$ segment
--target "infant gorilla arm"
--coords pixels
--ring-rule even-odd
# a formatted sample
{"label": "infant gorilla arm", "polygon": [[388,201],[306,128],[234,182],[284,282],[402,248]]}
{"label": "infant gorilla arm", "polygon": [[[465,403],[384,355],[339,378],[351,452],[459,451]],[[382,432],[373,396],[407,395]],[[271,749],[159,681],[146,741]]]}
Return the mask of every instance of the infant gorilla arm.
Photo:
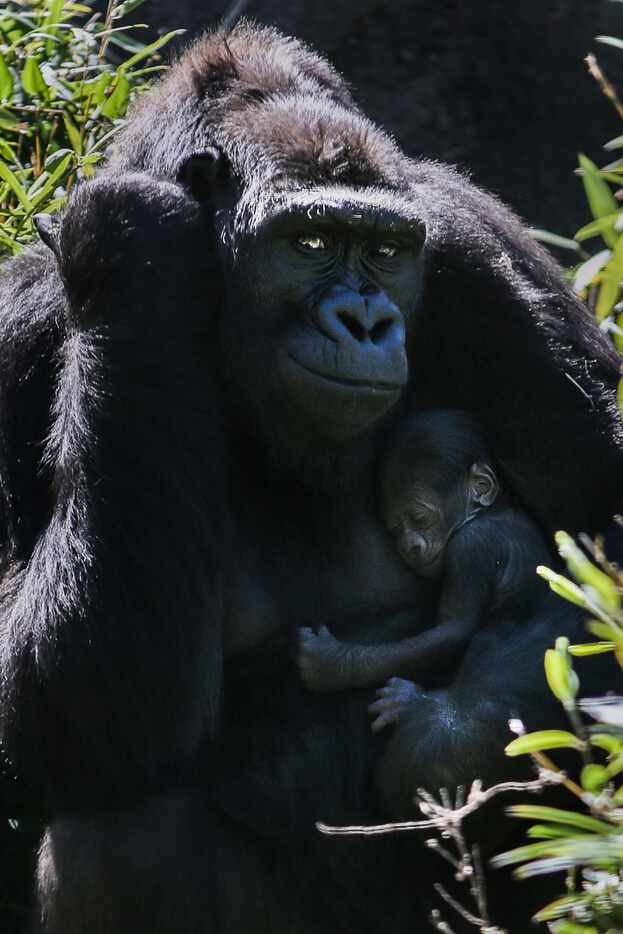
{"label": "infant gorilla arm", "polygon": [[[316,635],[309,627],[302,631],[299,660],[303,680],[311,690],[322,691],[371,686],[395,676],[416,680],[456,663],[477,629],[500,618],[516,619],[534,613],[546,588],[535,574],[535,567],[552,557],[544,537],[528,517],[512,508],[500,489],[481,430],[467,413],[438,410],[423,414],[406,423],[390,442],[382,470],[381,482],[384,523],[393,536],[403,561],[423,578],[442,578],[440,600],[433,628],[393,643],[362,645],[339,641],[323,625]],[[388,692],[391,709],[396,710],[396,692],[384,690],[372,712],[386,711]],[[402,699],[408,692],[404,685],[394,685]],[[377,727],[387,722],[386,717],[376,720]]]}

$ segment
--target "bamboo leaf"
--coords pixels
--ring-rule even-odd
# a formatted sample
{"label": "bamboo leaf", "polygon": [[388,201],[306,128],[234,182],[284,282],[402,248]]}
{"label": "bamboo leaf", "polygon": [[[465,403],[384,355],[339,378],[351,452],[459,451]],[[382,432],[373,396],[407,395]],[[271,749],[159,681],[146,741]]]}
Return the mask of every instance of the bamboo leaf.
{"label": "bamboo leaf", "polygon": [[540,909],[534,916],[533,920],[539,922],[544,922],[558,919],[565,915],[582,908],[587,903],[588,895],[578,893],[559,898]]}
{"label": "bamboo leaf", "polygon": [[24,189],[18,179],[9,167],[4,161],[0,160],[0,178],[2,178],[13,192],[22,206],[24,207],[26,211],[30,211],[32,206]]}
{"label": "bamboo leaf", "polygon": [[74,159],[73,152],[60,161],[60,162],[49,175],[41,188],[32,199],[32,203],[34,207],[38,206],[49,194],[52,194]]}
{"label": "bamboo leaf", "polygon": [[126,76],[119,70],[115,82],[113,90],[104,103],[101,108],[101,112],[110,119],[112,120],[124,115],[126,109],[130,91],[130,83]]}
{"label": "bamboo leaf", "polygon": [[67,134],[74,151],[79,155],[81,155],[83,151],[83,143],[81,135],[78,129],[69,115],[66,111],[63,115],[63,119]]}
{"label": "bamboo leaf", "polygon": [[572,732],[561,730],[542,730],[520,736],[509,743],[505,748],[505,753],[509,756],[523,755],[547,749],[568,748],[579,750],[583,748],[583,743]]}
{"label": "bamboo leaf", "polygon": [[536,805],[511,805],[507,810],[509,816],[540,821],[550,821],[598,834],[609,834],[619,828],[596,818],[584,814],[546,806]]}
{"label": "bamboo leaf", "polygon": [[124,62],[119,67],[118,72],[122,73],[125,72],[144,59],[151,56],[170,41],[176,36],[184,34],[185,29],[178,29],[169,32],[160,37],[151,44],[147,45]]}
{"label": "bamboo leaf", "polygon": [[[602,177],[596,165],[583,154],[579,154],[579,162],[583,171],[582,179],[589,206],[595,219],[604,217],[617,211],[619,207],[609,186]],[[602,237],[608,246],[614,247],[617,238],[615,234],[607,229],[602,232]]]}
{"label": "bamboo leaf", "polygon": [[48,89],[41,72],[38,61],[35,57],[28,57],[21,75],[22,84],[25,90],[31,97],[40,98],[45,101],[48,96]]}
{"label": "bamboo leaf", "polygon": [[536,240],[543,243],[576,252],[580,251],[577,234],[574,240],[566,238],[542,229],[532,228],[527,230],[531,237]]}
{"label": "bamboo leaf", "polygon": [[613,642],[594,642],[594,643],[571,645],[569,649],[570,654],[577,657],[581,657],[607,653],[613,651],[615,647]]}
{"label": "bamboo leaf", "polygon": [[608,36],[596,36],[595,39],[597,42],[614,47],[618,49],[623,49],[623,40],[614,37]]}
{"label": "bamboo leaf", "polygon": [[590,763],[583,767],[581,771],[580,780],[582,787],[587,791],[594,794],[598,794],[607,784],[610,777],[605,767],[601,765]]}
{"label": "bamboo leaf", "polygon": [[604,216],[585,225],[577,231],[573,238],[577,241],[582,242],[596,236],[602,233],[604,229],[610,227],[614,230],[615,225],[621,214],[621,208],[620,210]]}
{"label": "bamboo leaf", "polygon": [[575,274],[573,284],[573,288],[576,293],[583,291],[588,286],[589,286],[598,274],[608,262],[612,254],[611,250],[607,249],[598,253],[580,265]]}
{"label": "bamboo leaf", "polygon": [[5,100],[10,100],[12,97],[14,84],[13,81],[13,77],[8,67],[4,56],[0,53],[0,99]]}

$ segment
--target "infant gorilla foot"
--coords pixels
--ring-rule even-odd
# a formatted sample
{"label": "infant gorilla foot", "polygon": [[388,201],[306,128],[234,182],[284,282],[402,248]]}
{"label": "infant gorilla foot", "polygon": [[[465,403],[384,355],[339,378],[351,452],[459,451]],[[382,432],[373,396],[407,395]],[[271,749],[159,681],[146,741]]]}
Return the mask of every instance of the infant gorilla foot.
{"label": "infant gorilla foot", "polygon": [[350,647],[336,639],[329,631],[326,626],[322,626],[316,634],[311,628],[301,628],[299,636],[298,664],[303,682],[310,690],[318,692],[329,692],[353,686],[353,678]]}
{"label": "infant gorilla foot", "polygon": [[376,691],[377,699],[367,708],[372,719],[371,728],[374,733],[381,731],[384,727],[398,722],[405,709],[416,699],[425,695],[423,689],[411,681],[396,677],[389,680],[386,685]]}

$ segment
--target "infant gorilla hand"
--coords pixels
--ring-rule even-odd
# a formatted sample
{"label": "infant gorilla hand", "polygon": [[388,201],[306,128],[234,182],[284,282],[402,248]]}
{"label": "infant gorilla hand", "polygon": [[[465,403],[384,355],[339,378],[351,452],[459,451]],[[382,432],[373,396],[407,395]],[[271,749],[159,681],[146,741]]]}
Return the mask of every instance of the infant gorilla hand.
{"label": "infant gorilla hand", "polygon": [[337,640],[329,631],[326,626],[322,626],[316,634],[311,628],[301,628],[299,636],[298,664],[303,682],[310,690],[318,692],[328,692],[353,686],[351,647]]}
{"label": "infant gorilla hand", "polygon": [[403,712],[415,699],[424,695],[423,689],[414,683],[405,679],[394,677],[389,680],[386,685],[376,691],[378,699],[369,706],[368,710],[373,720],[371,726],[372,732],[380,732],[384,727],[398,722]]}

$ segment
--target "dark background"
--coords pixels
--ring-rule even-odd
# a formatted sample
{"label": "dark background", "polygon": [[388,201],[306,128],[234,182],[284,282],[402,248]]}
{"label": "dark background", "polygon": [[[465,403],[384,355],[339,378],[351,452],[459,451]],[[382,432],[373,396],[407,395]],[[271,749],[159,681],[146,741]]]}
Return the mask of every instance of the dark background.
{"label": "dark background", "polygon": [[[351,83],[369,115],[392,133],[409,154],[429,156],[469,167],[476,181],[504,197],[532,224],[569,236],[588,219],[579,180],[573,174],[579,150],[603,164],[612,158],[601,150],[602,143],[623,132],[623,124],[586,70],[583,57],[594,50],[604,68],[623,94],[623,53],[596,43],[593,36],[603,33],[623,37],[623,3],[601,0],[452,0],[249,0],[245,13],[305,40],[324,52]],[[230,0],[149,0],[134,13],[134,20],[147,21],[159,31],[184,25],[193,37],[227,10]]]}

